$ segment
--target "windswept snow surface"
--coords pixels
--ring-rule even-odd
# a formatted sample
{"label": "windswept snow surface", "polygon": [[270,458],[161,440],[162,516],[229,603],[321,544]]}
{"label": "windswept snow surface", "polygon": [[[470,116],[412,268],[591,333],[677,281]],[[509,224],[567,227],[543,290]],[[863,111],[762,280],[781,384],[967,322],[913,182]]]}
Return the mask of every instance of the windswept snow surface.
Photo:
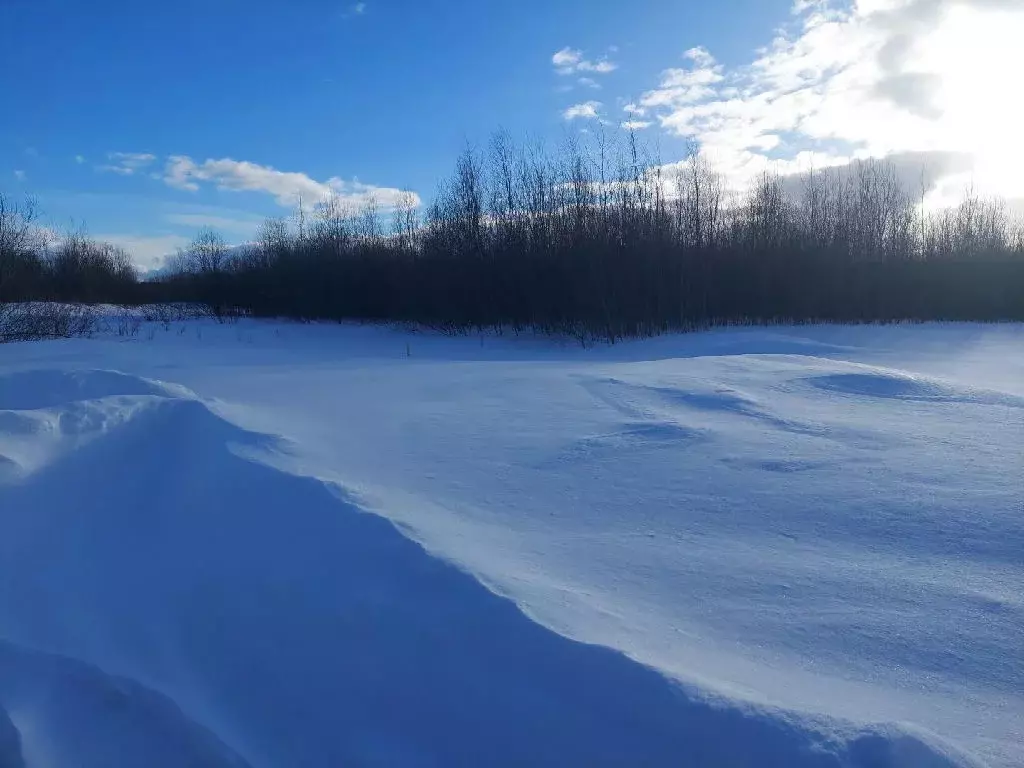
{"label": "windswept snow surface", "polygon": [[457,339],[378,328],[194,321],[144,326],[138,336],[0,346],[0,767],[137,766],[843,766],[858,767],[1024,766],[1024,327],[947,325],[716,331],[584,350],[541,339]]}

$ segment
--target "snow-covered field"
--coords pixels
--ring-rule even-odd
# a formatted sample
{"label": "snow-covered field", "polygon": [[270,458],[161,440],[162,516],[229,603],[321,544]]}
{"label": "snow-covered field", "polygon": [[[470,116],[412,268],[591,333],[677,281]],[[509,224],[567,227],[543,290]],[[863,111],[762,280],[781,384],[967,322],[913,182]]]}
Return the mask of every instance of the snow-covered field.
{"label": "snow-covered field", "polygon": [[192,320],[143,326],[138,335],[0,346],[0,766],[283,766],[886,766],[1024,766],[1024,327],[942,326],[724,330],[585,350],[542,339],[446,338],[379,328]]}

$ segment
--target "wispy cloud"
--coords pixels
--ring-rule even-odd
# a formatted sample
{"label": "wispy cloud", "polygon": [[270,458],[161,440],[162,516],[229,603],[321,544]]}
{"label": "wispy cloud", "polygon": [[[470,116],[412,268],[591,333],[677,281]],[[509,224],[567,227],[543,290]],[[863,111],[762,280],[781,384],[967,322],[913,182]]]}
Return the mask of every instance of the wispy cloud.
{"label": "wispy cloud", "polygon": [[[704,47],[685,52],[685,65],[664,70],[657,86],[644,93],[630,119],[646,114],[670,134],[693,139],[734,179],[744,179],[772,165],[783,170],[840,163],[863,157],[915,156],[932,158],[968,154],[974,159],[969,171],[957,170],[951,186],[960,190],[971,179],[982,189],[1013,197],[1024,197],[1024,155],[1019,150],[1019,105],[1010,85],[1020,64],[1020,40],[1024,38],[1024,4],[1017,0],[856,0],[843,10],[821,0],[796,0],[788,29],[781,29],[768,47],[755,53],[745,66],[725,67]],[[936,172],[954,173],[952,166]]]}
{"label": "wispy cloud", "polygon": [[199,213],[173,213],[164,215],[164,220],[168,223],[181,226],[199,228],[208,227],[226,232],[237,234],[249,235],[257,229],[261,220],[255,217],[242,219],[222,215]]}
{"label": "wispy cloud", "polygon": [[74,157],[76,164],[83,164],[86,162],[86,158],[82,155],[79,154]]}
{"label": "wispy cloud", "polygon": [[588,101],[573,105],[563,111],[562,116],[566,121],[570,121],[578,119],[597,119],[599,116],[599,111],[603,103],[596,101]]}
{"label": "wispy cloud", "polygon": [[26,171],[18,169],[13,171],[14,178],[18,181],[24,181],[26,178]]}
{"label": "wispy cloud", "polygon": [[556,72],[560,75],[566,76],[580,73],[607,74],[617,69],[618,65],[605,57],[596,61],[585,58],[582,51],[569,47],[565,47],[554,54],[551,60]]}
{"label": "wispy cloud", "polygon": [[126,167],[114,165],[101,165],[96,167],[97,170],[101,172],[107,172],[125,176],[129,176],[134,175],[135,171],[134,169]]}
{"label": "wispy cloud", "polygon": [[364,2],[358,2],[347,7],[342,14],[342,18],[351,18],[365,15],[367,11],[367,4]]}
{"label": "wispy cloud", "polygon": [[[388,209],[398,204],[405,194],[401,189],[373,186],[355,180],[349,181],[334,177],[322,182],[316,180],[301,172],[284,172],[269,166],[227,158],[206,160],[200,163],[187,156],[172,156],[167,159],[162,179],[168,186],[187,191],[198,191],[203,184],[213,185],[217,190],[236,192],[250,191],[272,195],[280,206],[293,207],[300,199],[313,205],[335,195],[344,202],[359,206],[371,200]],[[420,199],[414,196],[417,206]]]}
{"label": "wispy cloud", "polygon": [[625,121],[620,124],[623,129],[630,131],[634,131],[643,130],[648,128],[653,124],[649,121],[637,120],[628,120],[630,121]]}
{"label": "wispy cloud", "polygon": [[[110,152],[106,155],[109,163],[96,166],[97,171],[114,173],[119,175],[130,176],[148,167],[157,159],[155,155],[148,153]],[[80,162],[84,162],[84,157],[80,160],[76,159]]]}
{"label": "wispy cloud", "polygon": [[702,48],[695,48],[686,52],[685,57],[692,63],[689,67],[668,69],[663,72],[659,87],[644,94],[639,105],[640,110],[664,107],[674,108],[703,101],[715,96],[718,85],[724,80],[723,67],[717,64],[709,52]]}

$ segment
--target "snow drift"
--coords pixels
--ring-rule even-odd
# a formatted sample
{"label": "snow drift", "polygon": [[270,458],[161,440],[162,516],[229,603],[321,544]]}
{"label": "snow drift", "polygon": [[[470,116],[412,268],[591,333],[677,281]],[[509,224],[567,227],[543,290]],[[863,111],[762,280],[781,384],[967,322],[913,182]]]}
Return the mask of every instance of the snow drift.
{"label": "snow drift", "polygon": [[[1021,662],[1024,527],[1020,513],[1024,396],[1012,383],[1015,364],[971,343],[953,355],[956,332],[945,332],[944,357],[908,352],[897,329],[827,340],[791,335],[714,334],[587,353],[524,345],[399,337],[386,331],[210,324],[147,342],[79,341],[6,347],[0,374],[0,765],[416,766],[481,765],[942,766],[1019,764],[1024,678]],[[967,375],[933,367],[981,354],[991,375]]]}

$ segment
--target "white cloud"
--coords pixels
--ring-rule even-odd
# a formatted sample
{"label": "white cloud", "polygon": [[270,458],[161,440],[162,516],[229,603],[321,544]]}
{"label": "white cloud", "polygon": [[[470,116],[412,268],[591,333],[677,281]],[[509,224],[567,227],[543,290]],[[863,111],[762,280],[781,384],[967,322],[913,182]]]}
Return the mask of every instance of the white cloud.
{"label": "white cloud", "polygon": [[108,158],[117,162],[134,167],[143,167],[150,164],[156,159],[155,155],[148,153],[110,152]]}
{"label": "white cloud", "polygon": [[582,59],[582,52],[577,50],[566,47],[555,53],[552,57],[552,62],[558,70],[567,70],[562,74],[570,74],[574,71],[576,66]]}
{"label": "white cloud", "polygon": [[687,52],[687,57],[694,63],[688,68],[672,68],[664,71],[658,88],[644,94],[640,101],[640,108],[644,110],[655,108],[676,108],[684,105],[697,103],[716,95],[716,87],[725,79],[723,69],[706,50],[699,48]]}
{"label": "white cloud", "polygon": [[208,227],[227,232],[251,235],[258,227],[262,220],[255,218],[235,218],[215,214],[195,213],[176,213],[164,215],[163,219],[169,223],[182,226],[199,228]]}
{"label": "white cloud", "polygon": [[16,180],[20,181],[24,181],[26,178],[26,172],[23,170],[14,170],[13,174]]}
{"label": "white cloud", "polygon": [[[109,163],[97,166],[97,170],[103,172],[109,172],[125,176],[131,176],[149,166],[157,159],[155,155],[148,153],[109,152],[107,156]],[[84,162],[84,158],[78,156],[75,161]]]}
{"label": "white cloud", "polygon": [[[332,196],[337,196],[344,203],[359,206],[372,199],[383,208],[395,207],[405,193],[397,188],[380,187],[334,177],[323,182],[317,181],[305,174],[297,172],[285,172],[255,163],[230,159],[209,159],[199,164],[188,156],[170,156],[166,163],[163,179],[167,185],[183,190],[197,191],[203,183],[210,184],[219,190],[237,192],[247,191],[270,194],[284,207],[293,207],[299,200],[314,205]],[[414,196],[418,206],[420,199]]]}
{"label": "white cloud", "polygon": [[715,60],[708,50],[702,46],[698,46],[690,49],[684,53],[684,57],[692,61],[698,67],[705,68],[715,66]]}
{"label": "white cloud", "polygon": [[564,76],[582,73],[607,74],[617,69],[618,65],[606,58],[594,61],[585,58],[582,51],[569,47],[565,47],[554,54],[551,61],[557,73]]}
{"label": "white cloud", "polygon": [[76,155],[74,159],[77,164],[83,164],[86,162],[86,158],[82,155],[78,154],[80,155]]}
{"label": "white cloud", "polygon": [[573,105],[563,111],[563,118],[568,121],[579,119],[596,119],[600,116],[598,111],[602,106],[601,102],[595,101],[589,101]]}
{"label": "white cloud", "polygon": [[652,125],[651,121],[635,120],[630,120],[621,123],[621,127],[626,130],[631,131],[644,130]]}
{"label": "white cloud", "polygon": [[580,77],[577,81],[579,85],[593,89],[601,89],[602,85],[592,78],[588,77]]}
{"label": "white cloud", "polygon": [[617,69],[618,65],[605,59],[595,63],[586,61],[581,62],[577,67],[577,71],[585,71],[603,74],[609,73]]}
{"label": "white cloud", "polygon": [[745,66],[726,69],[703,47],[686,52],[686,65],[664,71],[659,84],[637,102],[669,133],[694,139],[737,183],[773,164],[785,171],[798,163],[835,164],[857,158],[916,153],[918,157],[970,156],[973,162],[945,187],[960,188],[972,178],[979,190],[1024,198],[1024,154],[1019,149],[1022,110],[1011,85],[1024,60],[1019,41],[1024,39],[1024,3],[1019,0],[851,0],[841,9],[820,0],[797,0],[789,30],[783,30]]}

